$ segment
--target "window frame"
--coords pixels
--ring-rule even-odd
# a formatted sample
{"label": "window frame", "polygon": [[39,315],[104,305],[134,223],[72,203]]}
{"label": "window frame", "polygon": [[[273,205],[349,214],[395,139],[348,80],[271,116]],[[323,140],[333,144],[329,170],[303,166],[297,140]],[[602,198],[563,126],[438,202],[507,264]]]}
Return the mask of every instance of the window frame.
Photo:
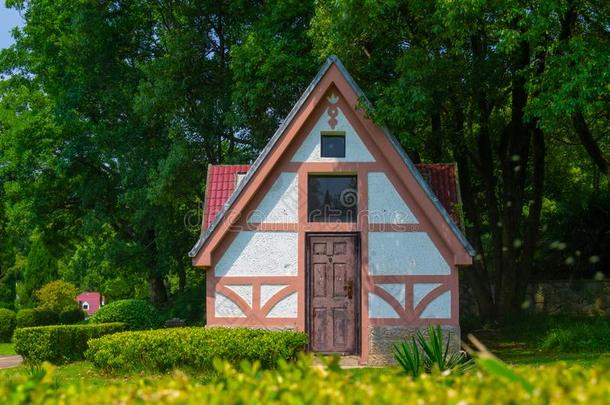
{"label": "window frame", "polygon": [[[311,224],[315,223],[338,224],[336,223],[355,224],[358,222],[359,208],[359,183],[358,174],[355,172],[311,172],[307,174],[307,206],[307,216],[306,221]],[[320,208],[311,209],[311,199],[312,195],[310,191],[311,182],[312,178],[353,178],[355,187],[356,199],[354,205],[350,207],[344,207],[346,212],[333,219],[332,217],[328,217],[326,213],[321,211],[322,218],[319,220],[312,220],[312,211],[320,211]],[[341,194],[346,190],[350,188],[345,188],[338,193]],[[345,215],[348,220],[341,220]],[[350,210],[353,214],[349,214]],[[325,211],[327,209],[321,208]]]}
{"label": "window frame", "polygon": [[[347,150],[346,141],[346,135],[345,131],[320,131],[320,158],[346,158],[346,148]],[[326,138],[342,138],[343,142],[342,156],[325,156],[324,139]]]}

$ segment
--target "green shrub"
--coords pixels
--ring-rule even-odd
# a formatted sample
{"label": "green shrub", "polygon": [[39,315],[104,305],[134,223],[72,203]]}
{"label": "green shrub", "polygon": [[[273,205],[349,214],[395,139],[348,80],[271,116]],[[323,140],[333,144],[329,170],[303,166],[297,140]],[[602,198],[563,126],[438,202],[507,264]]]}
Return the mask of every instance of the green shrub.
{"label": "green shrub", "polygon": [[61,324],[68,325],[79,323],[85,319],[85,312],[80,309],[76,308],[76,309],[65,310],[59,314],[59,320]]}
{"label": "green shrub", "polygon": [[387,404],[392,405],[415,404],[516,404],[539,405],[606,404],[610,395],[610,367],[604,363],[590,366],[562,363],[537,367],[503,368],[456,376],[445,377],[433,375],[415,379],[408,378],[392,369],[345,370],[313,366],[311,361],[301,360],[294,363],[285,363],[273,370],[261,370],[247,364],[238,370],[225,363],[217,364],[212,383],[203,383],[182,373],[162,376],[106,380],[105,384],[80,382],[58,384],[52,367],[44,366],[36,373],[18,372],[9,378],[0,378],[0,395],[4,405],[31,404],[97,405],[118,403],[126,405],[164,403],[188,405],[209,404],[279,404],[283,405],[320,404]]}
{"label": "green shrub", "polygon": [[16,316],[15,312],[4,308],[0,308],[0,343],[10,342],[16,325]]}
{"label": "green shrub", "polygon": [[301,332],[283,331],[273,331],[243,328],[213,328],[193,327],[137,332],[126,332],[91,340],[86,356],[97,367],[108,371],[121,372],[139,370],[163,371],[178,367],[196,370],[209,370],[215,358],[226,360],[233,364],[239,364],[243,359],[251,362],[259,361],[264,368],[274,367],[280,359],[293,360],[298,352],[304,350],[308,341],[307,335]]}
{"label": "green shrub", "polygon": [[36,326],[36,315],[34,309],[22,309],[17,312],[16,317],[16,327],[19,328],[29,327]]}
{"label": "green shrub", "polygon": [[450,371],[460,374],[473,367],[474,364],[471,358],[464,352],[459,352],[451,353],[449,348],[451,333],[449,332],[445,343],[441,327],[429,325],[427,332],[427,337],[418,329],[416,336],[411,338],[411,341],[406,340],[399,344],[394,346],[394,352],[397,362],[403,369],[407,373],[416,379],[422,372],[431,373],[434,369],[441,372]]}
{"label": "green shrub", "polygon": [[55,280],[46,284],[40,289],[36,290],[34,294],[39,304],[39,308],[52,311],[56,313],[60,313],[64,311],[78,308],[78,304],[75,299],[78,294],[78,290],[74,284],[61,280]]}
{"label": "green shrub", "polygon": [[55,312],[47,309],[35,308],[34,310],[36,322],[35,326],[39,326],[58,325],[59,323],[59,315]]}
{"label": "green shrub", "polygon": [[160,318],[158,313],[154,307],[146,301],[133,299],[126,299],[113,302],[100,308],[90,319],[90,323],[99,323],[120,322],[125,323],[130,330],[139,330],[157,328],[160,324]]}
{"label": "green shrub", "polygon": [[606,316],[589,317],[561,315],[526,315],[509,321],[502,331],[504,339],[524,342],[535,349],[557,352],[605,352],[610,350],[610,317]]}
{"label": "green shrub", "polygon": [[38,308],[33,309],[23,309],[17,312],[16,318],[17,328],[41,326],[54,325],[59,323],[59,318],[58,314],[52,311]]}
{"label": "green shrub", "polygon": [[97,325],[65,325],[19,328],[15,330],[13,340],[15,344],[15,351],[22,356],[29,363],[36,363],[47,361],[58,364],[82,359],[87,347],[87,342],[91,339],[125,330],[125,324],[119,323],[110,323]]}

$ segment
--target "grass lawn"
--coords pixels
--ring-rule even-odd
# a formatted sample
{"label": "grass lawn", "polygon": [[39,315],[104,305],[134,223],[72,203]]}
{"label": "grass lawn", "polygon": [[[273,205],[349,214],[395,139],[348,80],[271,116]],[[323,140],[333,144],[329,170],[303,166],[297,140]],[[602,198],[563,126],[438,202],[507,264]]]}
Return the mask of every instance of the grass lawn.
{"label": "grass lawn", "polygon": [[0,356],[10,355],[14,355],[16,354],[14,350],[14,344],[12,343],[0,343]]}
{"label": "grass lawn", "polygon": [[[143,378],[154,381],[172,377],[173,372],[161,373],[144,373],[144,372],[120,375],[109,375],[95,369],[91,363],[87,361],[80,361],[54,367],[53,377],[58,385],[82,384],[93,387],[102,387],[110,383],[127,383],[131,382],[135,383]],[[35,372],[36,368],[28,365],[22,365],[14,368],[0,370],[0,378],[12,376],[22,373],[31,373]],[[210,380],[214,376],[209,374],[195,373],[187,373],[192,379],[198,383],[204,383]]]}

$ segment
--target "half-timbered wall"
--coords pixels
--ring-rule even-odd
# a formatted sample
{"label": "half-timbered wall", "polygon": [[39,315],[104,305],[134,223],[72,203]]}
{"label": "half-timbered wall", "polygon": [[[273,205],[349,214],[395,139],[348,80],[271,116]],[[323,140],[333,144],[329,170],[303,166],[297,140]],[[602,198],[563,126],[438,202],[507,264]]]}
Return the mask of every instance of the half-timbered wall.
{"label": "half-timbered wall", "polygon": [[[458,294],[457,272],[450,249],[433,227],[423,208],[415,202],[414,193],[401,179],[401,175],[387,163],[385,155],[373,139],[337,87],[331,86],[300,129],[295,140],[275,165],[270,175],[256,192],[244,210],[237,214],[230,232],[212,252],[212,271],[208,271],[207,321],[209,325],[228,325],[305,330],[305,237],[308,232],[358,232],[360,239],[360,306],[361,360],[366,363],[370,346],[375,344],[374,334],[392,327],[416,327],[430,323],[458,326],[457,310]],[[307,223],[307,177],[319,173],[356,174],[358,179],[358,209],[361,213],[355,223]],[[320,135],[321,131],[343,131],[346,135],[346,158],[320,158]]]}

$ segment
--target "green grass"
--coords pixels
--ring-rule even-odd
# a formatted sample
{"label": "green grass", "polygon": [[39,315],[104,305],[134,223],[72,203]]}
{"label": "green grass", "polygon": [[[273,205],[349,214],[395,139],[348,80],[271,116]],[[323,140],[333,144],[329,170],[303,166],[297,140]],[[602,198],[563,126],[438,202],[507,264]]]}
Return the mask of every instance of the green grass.
{"label": "green grass", "polygon": [[[144,377],[153,381],[171,378],[173,372],[161,373],[131,373],[118,375],[114,374],[107,374],[98,370],[89,361],[81,361],[54,367],[53,378],[58,385],[85,385],[95,387],[102,387],[110,383],[120,382],[125,383],[136,383]],[[6,369],[0,369],[0,378],[12,376],[22,373],[29,373],[34,372],[37,367],[24,364],[17,367]],[[193,380],[199,383],[205,383],[215,376],[210,373],[187,373]]]}
{"label": "green grass", "polygon": [[16,354],[14,350],[14,344],[12,343],[0,343],[0,356],[13,355],[15,355]]}

